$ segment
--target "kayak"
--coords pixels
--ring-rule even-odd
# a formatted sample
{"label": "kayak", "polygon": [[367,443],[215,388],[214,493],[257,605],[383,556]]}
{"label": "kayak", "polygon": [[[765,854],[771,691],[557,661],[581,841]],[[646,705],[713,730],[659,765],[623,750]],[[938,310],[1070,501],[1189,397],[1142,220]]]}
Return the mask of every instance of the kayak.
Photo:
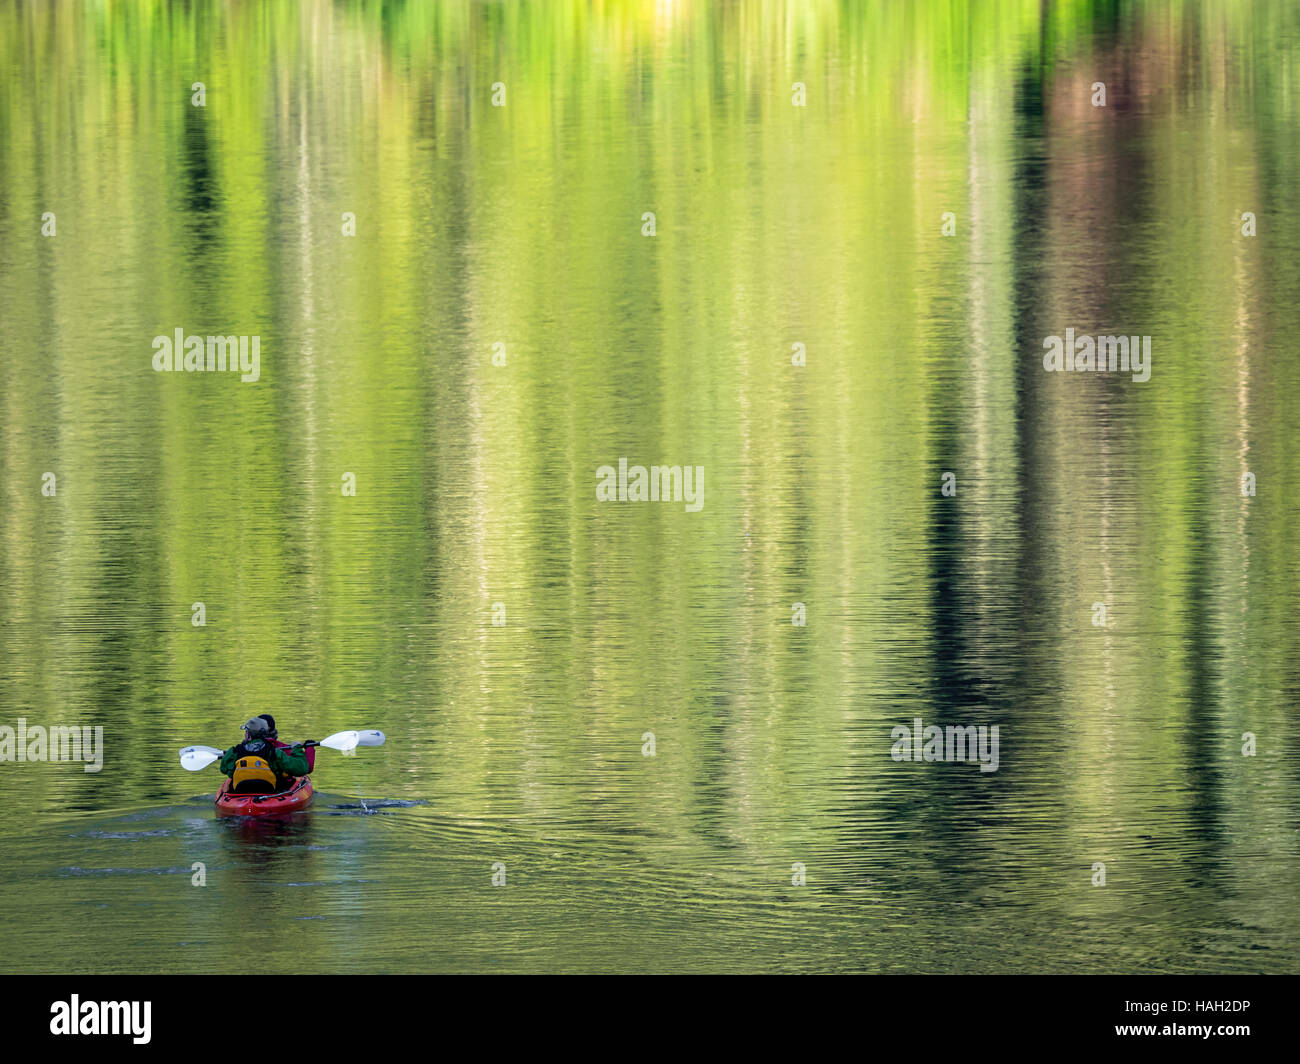
{"label": "kayak", "polygon": [[313,790],[309,777],[303,776],[297,778],[293,786],[287,791],[271,794],[229,794],[230,779],[224,779],[215,798],[217,816],[262,816],[294,812],[306,808],[312,802]]}

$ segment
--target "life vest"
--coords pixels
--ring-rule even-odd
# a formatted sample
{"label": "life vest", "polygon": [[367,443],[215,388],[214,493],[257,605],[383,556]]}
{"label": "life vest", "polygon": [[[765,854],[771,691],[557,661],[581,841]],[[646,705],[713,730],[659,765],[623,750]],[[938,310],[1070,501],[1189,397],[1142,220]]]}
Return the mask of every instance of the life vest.
{"label": "life vest", "polygon": [[[242,744],[237,753],[242,754],[238,758],[231,776],[230,792],[247,794],[254,793],[275,793],[282,789],[281,782],[268,757],[265,748],[267,744],[256,741],[249,744]],[[250,752],[248,746],[257,746],[258,750]]]}

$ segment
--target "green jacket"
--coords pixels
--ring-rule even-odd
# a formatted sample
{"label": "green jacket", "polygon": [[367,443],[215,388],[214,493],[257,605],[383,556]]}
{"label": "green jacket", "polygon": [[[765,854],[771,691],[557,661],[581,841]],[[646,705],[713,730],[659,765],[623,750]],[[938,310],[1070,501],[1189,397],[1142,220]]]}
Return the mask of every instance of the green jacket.
{"label": "green jacket", "polygon": [[[280,778],[308,775],[310,770],[306,752],[302,747],[284,749],[267,742],[263,748],[252,755],[264,758]],[[238,760],[248,753],[241,742],[223,752],[219,765],[220,771],[227,776],[232,776]]]}

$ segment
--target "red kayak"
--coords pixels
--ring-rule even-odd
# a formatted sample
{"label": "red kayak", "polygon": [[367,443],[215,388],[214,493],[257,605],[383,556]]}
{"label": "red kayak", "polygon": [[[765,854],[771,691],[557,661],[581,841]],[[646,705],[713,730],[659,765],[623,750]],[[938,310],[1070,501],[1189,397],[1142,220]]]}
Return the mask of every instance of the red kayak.
{"label": "red kayak", "polygon": [[312,801],[313,789],[308,776],[297,777],[293,786],[287,791],[271,794],[229,794],[230,779],[224,779],[215,799],[217,816],[262,816],[294,812],[306,808]]}

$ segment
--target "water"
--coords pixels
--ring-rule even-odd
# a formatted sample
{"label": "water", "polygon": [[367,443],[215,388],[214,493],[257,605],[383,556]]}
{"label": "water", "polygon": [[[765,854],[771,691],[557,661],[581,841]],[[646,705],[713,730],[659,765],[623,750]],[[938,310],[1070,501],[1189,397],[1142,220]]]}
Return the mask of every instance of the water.
{"label": "water", "polygon": [[[1299,9],[1289,2],[953,3],[905,4],[234,4],[8,7],[0,15],[0,404],[0,724],[103,726],[104,766],[0,764],[0,965],[15,972],[468,971],[1295,971],[1300,930],[1296,477],[1300,248]],[[349,760],[321,751],[314,811],[275,824],[214,819],[215,770],[181,771],[181,745],[229,745],[254,712],[273,712],[288,739],[379,726],[390,742]],[[1043,371],[1043,339],[1067,330],[1152,336],[1152,379]],[[914,720],[1000,726],[1000,768],[892,761],[890,729]],[[619,461],[703,466],[703,505],[596,502],[597,468]],[[260,336],[259,376],[151,371],[155,335]],[[259,959],[237,946],[258,928]]]}

